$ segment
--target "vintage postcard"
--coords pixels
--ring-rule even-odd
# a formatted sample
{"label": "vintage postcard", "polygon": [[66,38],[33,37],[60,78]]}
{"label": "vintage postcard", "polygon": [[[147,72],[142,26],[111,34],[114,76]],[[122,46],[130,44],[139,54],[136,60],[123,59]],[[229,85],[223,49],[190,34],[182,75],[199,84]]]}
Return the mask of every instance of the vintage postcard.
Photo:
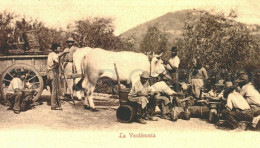
{"label": "vintage postcard", "polygon": [[80,147],[84,148],[95,147],[227,147],[259,147],[260,113],[260,0],[146,0],[8,0],[0,0],[0,148],[7,148],[14,147],[51,148]]}

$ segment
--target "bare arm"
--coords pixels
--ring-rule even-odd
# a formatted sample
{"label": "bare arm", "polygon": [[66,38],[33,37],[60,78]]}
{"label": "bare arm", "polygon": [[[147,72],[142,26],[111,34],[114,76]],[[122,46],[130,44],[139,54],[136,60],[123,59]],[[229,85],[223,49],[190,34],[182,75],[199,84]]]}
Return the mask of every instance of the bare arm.
{"label": "bare arm", "polygon": [[69,51],[62,51],[64,52],[60,52],[58,55],[58,57],[60,57],[64,55],[65,54],[69,53]]}
{"label": "bare arm", "polygon": [[208,75],[206,69],[204,68],[202,68],[202,72],[204,79],[208,79]]}

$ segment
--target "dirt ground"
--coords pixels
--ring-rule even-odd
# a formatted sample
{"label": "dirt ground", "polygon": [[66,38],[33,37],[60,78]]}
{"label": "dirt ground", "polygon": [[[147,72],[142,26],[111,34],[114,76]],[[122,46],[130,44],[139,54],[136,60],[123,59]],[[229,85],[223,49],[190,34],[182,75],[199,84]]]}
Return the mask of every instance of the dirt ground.
{"label": "dirt ground", "polygon": [[[196,118],[192,118],[188,121],[183,120],[179,120],[176,122],[160,119],[157,121],[150,121],[145,125],[134,123],[121,123],[116,120],[116,109],[119,104],[118,99],[106,98],[95,100],[99,112],[93,112],[83,109],[83,101],[76,101],[74,106],[72,101],[62,103],[63,111],[54,111],[50,109],[50,95],[44,95],[38,100],[41,104],[32,109],[25,112],[22,112],[18,115],[7,109],[7,106],[0,105],[0,144],[5,143],[4,147],[17,147],[27,145],[27,147],[35,147],[35,141],[38,148],[39,147],[66,147],[71,146],[86,147],[86,145],[96,147],[108,147],[119,147],[118,143],[121,144],[136,141],[154,146],[160,146],[181,147],[186,146],[191,147],[195,145],[217,147],[221,144],[226,143],[241,146],[245,140],[251,140],[254,138],[260,137],[259,132],[247,131],[237,132],[239,131],[230,131],[217,129],[213,124],[209,124],[206,120]],[[132,137],[131,134],[149,134],[156,137]],[[13,139],[20,141],[20,143],[13,144]],[[260,140],[254,141],[253,146],[254,146]],[[132,147],[132,145],[125,145],[125,147]],[[124,134],[126,138],[121,138]],[[243,138],[244,140],[238,140]],[[134,146],[139,147],[140,145]]]}

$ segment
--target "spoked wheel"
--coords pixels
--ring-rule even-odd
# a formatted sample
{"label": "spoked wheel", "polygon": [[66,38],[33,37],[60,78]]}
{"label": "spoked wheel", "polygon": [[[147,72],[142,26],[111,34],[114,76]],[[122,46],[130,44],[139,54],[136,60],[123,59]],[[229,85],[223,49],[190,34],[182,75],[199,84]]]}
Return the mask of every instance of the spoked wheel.
{"label": "spoked wheel", "polygon": [[1,89],[2,96],[5,102],[6,100],[7,102],[6,95],[7,91],[12,79],[14,78],[14,73],[15,73],[19,76],[23,75],[23,76],[26,80],[27,83],[35,92],[33,96],[33,100],[36,101],[38,100],[42,93],[44,84],[43,81],[42,77],[37,70],[33,67],[29,65],[25,64],[16,64],[7,68],[4,72],[1,77],[1,84],[2,82]]}

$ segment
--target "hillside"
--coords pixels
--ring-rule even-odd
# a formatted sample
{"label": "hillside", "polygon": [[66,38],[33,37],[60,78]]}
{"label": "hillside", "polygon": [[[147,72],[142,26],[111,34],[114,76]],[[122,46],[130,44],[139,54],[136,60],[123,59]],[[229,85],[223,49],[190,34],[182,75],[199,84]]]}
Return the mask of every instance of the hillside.
{"label": "hillside", "polygon": [[175,38],[181,38],[182,36],[182,30],[187,13],[188,10],[183,10],[185,11],[170,12],[162,16],[147,22],[139,25],[121,34],[120,36],[122,39],[126,39],[130,37],[132,37],[135,39],[134,43],[136,47],[134,48],[139,48],[139,45],[147,31],[148,27],[152,26],[156,26],[159,30],[167,34],[170,41],[174,39]]}
{"label": "hillside", "polygon": [[[135,48],[139,48],[140,42],[142,41],[143,37],[146,33],[149,26],[155,26],[161,31],[167,34],[168,38],[170,42],[177,38],[182,38],[182,30],[184,26],[184,23],[187,18],[187,12],[194,12],[193,14],[197,15],[196,14],[196,10],[181,10],[183,11],[170,12],[164,15],[137,26],[125,32],[120,35],[120,38],[125,39],[132,37],[134,38],[134,40]],[[259,38],[260,36],[260,26],[258,25],[248,25],[249,29],[251,30],[251,34],[257,38]]]}

